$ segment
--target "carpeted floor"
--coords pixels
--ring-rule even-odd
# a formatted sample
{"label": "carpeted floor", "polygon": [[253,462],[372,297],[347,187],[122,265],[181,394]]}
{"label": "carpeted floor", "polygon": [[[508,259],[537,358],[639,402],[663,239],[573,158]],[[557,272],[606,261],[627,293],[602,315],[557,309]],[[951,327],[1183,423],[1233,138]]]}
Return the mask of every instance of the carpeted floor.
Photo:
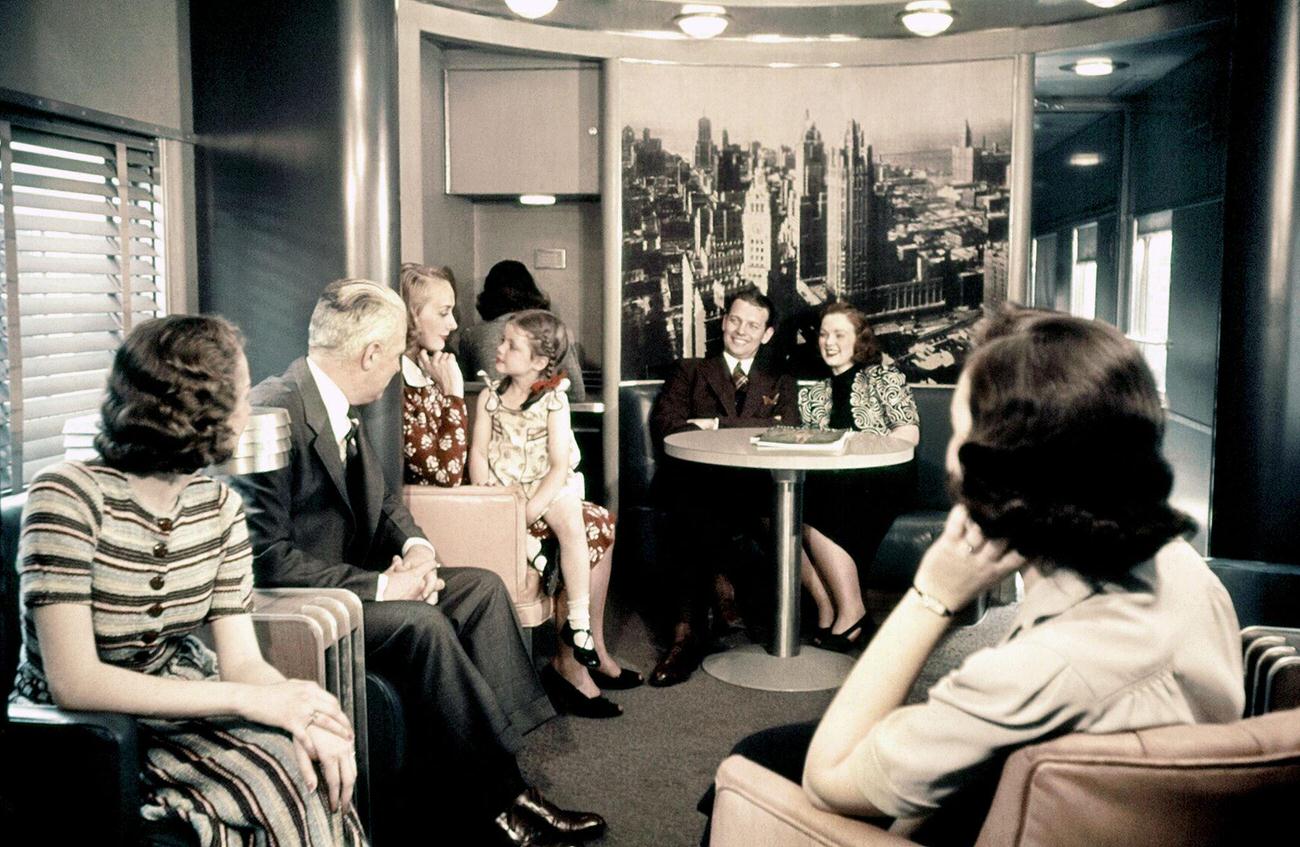
{"label": "carpeted floor", "polygon": [[[694,808],[720,762],[737,740],[757,730],[778,724],[814,720],[822,713],[835,692],[781,693],[743,689],[719,681],[700,671],[684,684],[666,689],[645,687],[608,695],[625,708],[623,717],[602,721],[563,716],[534,731],[526,740],[520,759],[526,776],[561,806],[599,811],[609,821],[609,830],[600,847],[684,847],[698,843],[705,820]],[[1009,626],[1013,609],[1006,607],[992,609],[977,626],[954,629],[932,656],[911,696],[921,699],[930,685],[974,650],[994,643]],[[658,653],[642,619],[636,613],[610,608],[610,649],[627,665],[648,674]],[[730,636],[729,643],[745,643],[743,635]]]}

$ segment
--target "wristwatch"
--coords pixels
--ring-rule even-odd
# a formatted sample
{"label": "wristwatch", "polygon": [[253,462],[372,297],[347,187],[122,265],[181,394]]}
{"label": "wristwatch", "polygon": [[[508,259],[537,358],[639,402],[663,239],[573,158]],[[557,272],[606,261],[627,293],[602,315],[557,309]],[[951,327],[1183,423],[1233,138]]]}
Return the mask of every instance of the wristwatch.
{"label": "wristwatch", "polygon": [[940,617],[952,617],[953,612],[940,601],[936,598],[922,591],[914,583],[909,590],[923,606]]}

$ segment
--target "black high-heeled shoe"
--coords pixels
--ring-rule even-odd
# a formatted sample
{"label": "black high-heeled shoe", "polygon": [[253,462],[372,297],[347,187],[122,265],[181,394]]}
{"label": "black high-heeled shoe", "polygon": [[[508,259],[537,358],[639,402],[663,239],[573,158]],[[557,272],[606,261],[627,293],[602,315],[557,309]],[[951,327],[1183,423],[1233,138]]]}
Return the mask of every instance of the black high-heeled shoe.
{"label": "black high-heeled shoe", "polygon": [[[599,667],[600,663],[599,655],[594,648],[595,643],[590,631],[585,629],[575,631],[567,620],[560,632],[561,637],[572,649],[574,657],[579,663],[590,669]],[[590,647],[578,645],[577,641],[579,637],[583,637],[584,644],[591,643]]]}
{"label": "black high-heeled shoe", "polygon": [[542,669],[541,678],[544,689],[552,703],[558,711],[582,717],[594,719],[602,719],[618,717],[623,713],[622,707],[602,695],[595,697],[588,697],[570,683],[552,665],[548,664]]}
{"label": "black high-heeled shoe", "polygon": [[[867,643],[876,628],[867,613],[842,633],[835,633],[831,632],[814,642],[815,646],[828,650],[840,653],[847,653]],[[857,638],[852,637],[855,633],[859,634]]]}
{"label": "black high-heeled shoe", "polygon": [[641,674],[633,670],[620,667],[620,673],[616,676],[610,676],[596,669],[589,670],[589,674],[593,681],[603,690],[628,690],[641,686],[645,680]]}

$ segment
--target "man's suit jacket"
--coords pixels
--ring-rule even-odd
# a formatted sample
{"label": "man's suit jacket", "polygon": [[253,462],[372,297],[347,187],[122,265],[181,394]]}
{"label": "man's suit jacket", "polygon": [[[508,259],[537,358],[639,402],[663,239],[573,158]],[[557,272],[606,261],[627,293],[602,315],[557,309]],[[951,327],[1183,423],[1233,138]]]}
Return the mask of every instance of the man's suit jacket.
{"label": "man's suit jacket", "polygon": [[720,427],[765,427],[777,424],[798,426],[797,389],[794,379],[786,375],[778,376],[754,363],[751,367],[743,408],[737,408],[735,387],[722,355],[707,358],[681,360],[662,388],[651,411],[650,426],[656,449],[661,449],[665,436],[694,428],[687,421],[693,418],[718,418]]}
{"label": "man's suit jacket", "polygon": [[[244,498],[248,525],[253,544],[256,581],[259,586],[312,586],[349,588],[364,600],[375,600],[378,576],[410,537],[423,537],[397,491],[388,491],[379,460],[363,431],[358,439],[359,456],[363,464],[365,503],[355,505],[349,501],[345,469],[323,401],[305,359],[299,358],[282,376],[265,379],[250,392],[252,405],[285,408],[291,419],[291,450],[289,466],[275,471],[236,477],[231,482]],[[343,561],[349,550],[354,561]]]}

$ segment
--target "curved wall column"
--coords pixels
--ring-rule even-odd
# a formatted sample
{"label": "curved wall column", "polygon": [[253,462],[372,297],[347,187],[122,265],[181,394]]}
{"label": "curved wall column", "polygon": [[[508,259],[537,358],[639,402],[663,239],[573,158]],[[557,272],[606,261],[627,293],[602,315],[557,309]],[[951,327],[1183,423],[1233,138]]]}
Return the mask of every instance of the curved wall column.
{"label": "curved wall column", "polygon": [[602,382],[602,399],[605,409],[603,420],[603,460],[606,502],[612,511],[618,511],[619,469],[618,453],[619,437],[619,376],[622,372],[621,354],[622,350],[622,203],[621,110],[619,100],[621,81],[621,63],[615,58],[602,62],[601,85],[601,192],[603,271],[603,336],[602,367],[605,377]]}
{"label": "curved wall column", "polygon": [[[307,324],[316,299],[326,282],[349,275],[397,285],[398,207],[395,10],[393,4],[363,0],[250,0],[233,12],[229,3],[194,0],[190,4],[199,242],[200,304],[203,311],[225,314],[244,330],[253,381],[280,372],[306,349]],[[400,391],[395,388],[364,412],[372,438],[393,471],[400,468]]]}
{"label": "curved wall column", "polygon": [[1233,38],[1231,117],[1225,195],[1224,262],[1214,457],[1210,551],[1212,555],[1300,563],[1300,215],[1297,210],[1300,194],[1300,0],[1244,0],[1238,3]]}

